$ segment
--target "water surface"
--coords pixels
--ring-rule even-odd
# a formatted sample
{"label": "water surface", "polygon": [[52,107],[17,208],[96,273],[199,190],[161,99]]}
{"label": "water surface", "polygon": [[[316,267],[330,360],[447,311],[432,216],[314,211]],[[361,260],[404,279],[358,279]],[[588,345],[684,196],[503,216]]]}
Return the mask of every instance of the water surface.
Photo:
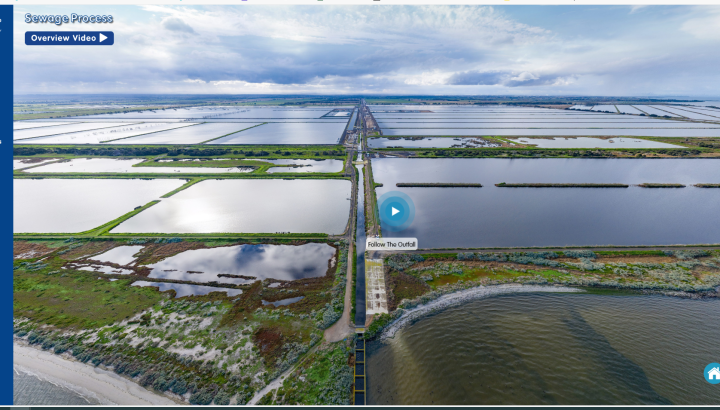
{"label": "water surface", "polygon": [[206,141],[228,135],[260,124],[256,122],[254,123],[209,123],[199,124],[189,127],[183,127],[167,131],[129,138],[117,141],[118,144],[199,144]]}
{"label": "water surface", "polygon": [[90,230],[121,216],[181,186],[185,181],[174,179],[156,179],[152,180],[124,179],[13,179],[13,204],[14,208],[13,219],[15,233],[32,232],[57,232],[70,233]]}
{"label": "water surface", "polygon": [[243,284],[268,278],[283,280],[293,280],[325,276],[329,268],[335,265],[335,248],[325,243],[310,243],[302,245],[242,245],[191,250],[185,251],[148,266],[152,271],[148,277],[198,282],[211,282]]}
{"label": "water surface", "polygon": [[262,161],[280,165],[297,165],[293,167],[272,167],[267,170],[268,173],[285,173],[289,172],[296,173],[333,173],[342,171],[344,161],[331,159],[327,160],[299,159],[278,159],[274,160],[264,160]]}
{"label": "water surface", "polygon": [[[364,176],[362,171],[364,166],[360,165],[356,165],[356,171],[359,177],[356,210],[357,215],[356,220],[355,248],[356,254],[356,286],[355,293],[356,305],[355,324],[360,327],[364,327],[366,319],[366,295],[365,272],[365,256],[366,242],[364,194]],[[362,155],[359,151],[358,156],[358,160],[362,161]]]}
{"label": "water surface", "polygon": [[532,145],[542,148],[684,148],[680,146],[648,140],[628,138],[611,138],[607,139],[580,137],[572,138],[557,138],[527,138],[511,139],[511,141]]}
{"label": "water surface", "polygon": [[536,136],[645,136],[668,137],[720,137],[720,128],[712,128],[708,125],[708,128],[610,128],[505,128],[400,128],[391,128],[383,129],[383,134],[387,136]]}
{"label": "water surface", "polygon": [[405,148],[452,148],[450,147],[465,148],[498,147],[501,145],[478,138],[465,138],[427,137],[425,138],[405,138],[399,139],[377,138],[372,138],[368,139],[368,146],[372,148],[402,147]]}
{"label": "water surface", "polygon": [[291,144],[337,144],[342,136],[345,129],[346,122],[313,123],[295,122],[285,122],[283,123],[269,123],[218,139],[208,142],[209,145],[224,144],[280,144],[284,145]]}
{"label": "water surface", "polygon": [[474,301],[442,311],[401,330],[386,342],[369,342],[366,363],[368,374],[368,404],[483,405],[588,405],[717,404],[720,400],[720,390],[705,381],[702,372],[707,364],[717,360],[717,342],[720,337],[720,327],[712,325],[720,312],[720,300],[690,300],[660,296],[569,294],[551,294],[541,293],[498,296]]}
{"label": "water surface", "polygon": [[224,292],[230,297],[242,294],[242,289],[223,288],[208,286],[160,282],[136,281],[130,286],[151,287],[157,287],[161,293],[170,290],[175,290],[176,294],[175,298],[178,298],[188,296],[199,296],[208,294],[212,292]]}
{"label": "water surface", "polygon": [[[622,189],[540,188],[500,188],[493,185],[501,182],[514,183],[613,183],[640,184],[644,182],[694,184],[720,180],[720,161],[708,159],[405,159],[381,158],[372,160],[374,181],[385,185],[376,189],[377,197],[391,190],[403,191],[414,201],[416,212],[413,224],[403,232],[382,231],[388,237],[418,237],[420,248],[616,245],[650,245],[720,243],[720,211],[720,190],[690,187],[672,190],[653,190],[634,186]],[[484,186],[478,189],[458,188],[397,188],[397,182],[457,182],[480,183]]]}
{"label": "water surface", "polygon": [[135,255],[144,247],[141,245],[136,245],[132,246],[119,246],[101,254],[86,258],[102,262],[109,262],[121,265],[127,265],[135,260]]}
{"label": "water surface", "polygon": [[272,233],[281,232],[342,234],[345,230],[350,209],[349,197],[351,183],[346,180],[331,180],[238,179],[234,180],[204,180],[160,202],[122,223],[110,232],[117,233],[150,233],[154,232],[177,233],[212,233],[219,232],[252,233]]}
{"label": "water surface", "polygon": [[303,297],[305,296],[299,296],[301,297],[296,297],[292,298],[284,299],[277,301],[271,302],[264,300],[262,300],[262,304],[265,305],[272,305],[275,307],[282,306],[286,306],[290,304],[295,303],[305,298]]}
{"label": "water surface", "polygon": [[57,384],[15,367],[13,374],[13,405],[18,406],[22,405],[29,406],[59,406],[98,405],[101,403],[97,399],[82,395],[69,387]]}
{"label": "water surface", "polygon": [[[251,167],[233,167],[221,168],[181,166],[176,167],[160,166],[141,166],[145,159],[125,159],[103,158],[75,158],[73,159],[46,165],[25,171],[31,173],[91,173],[95,174],[100,173],[161,173],[166,174],[177,173],[200,174],[230,173],[243,172],[250,172],[254,169]],[[184,164],[180,161],[175,161],[179,166]]]}
{"label": "water surface", "polygon": [[[49,126],[37,127],[14,130],[13,135],[13,140],[19,140],[29,138],[34,138],[81,131],[102,129],[115,127],[125,125],[129,125],[129,123],[66,123],[59,125],[55,125]],[[21,143],[16,141],[15,143]]]}
{"label": "water surface", "polygon": [[[154,122],[150,123],[127,124],[117,127],[95,129],[87,131],[68,133],[15,141],[16,144],[86,144],[117,143],[125,138],[158,132],[176,128],[191,126],[195,124],[189,123],[174,123]],[[96,127],[101,123],[94,123]]]}

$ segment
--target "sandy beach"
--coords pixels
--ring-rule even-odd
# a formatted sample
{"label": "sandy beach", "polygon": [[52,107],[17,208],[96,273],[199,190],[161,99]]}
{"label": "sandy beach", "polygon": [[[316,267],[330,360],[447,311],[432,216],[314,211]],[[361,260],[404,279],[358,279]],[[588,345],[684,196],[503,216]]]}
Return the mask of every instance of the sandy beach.
{"label": "sandy beach", "polygon": [[[17,370],[36,375],[41,378],[69,388],[85,396],[95,398],[102,404],[133,405],[177,405],[178,403],[169,398],[150,391],[133,382],[114,373],[79,362],[65,359],[52,353],[16,343],[14,343],[14,365]],[[19,406],[25,403],[14,403]]]}

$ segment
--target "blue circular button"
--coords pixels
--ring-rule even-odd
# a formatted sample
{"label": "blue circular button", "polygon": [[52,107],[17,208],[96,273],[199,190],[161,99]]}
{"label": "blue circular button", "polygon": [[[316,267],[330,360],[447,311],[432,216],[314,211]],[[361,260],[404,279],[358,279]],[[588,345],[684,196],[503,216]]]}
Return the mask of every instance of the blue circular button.
{"label": "blue circular button", "polygon": [[383,224],[382,228],[392,231],[401,231],[409,227],[413,221],[415,213],[415,208],[413,202],[408,195],[398,191],[391,191],[382,195],[378,200],[378,208],[380,217]]}
{"label": "blue circular button", "polygon": [[716,363],[710,363],[705,367],[704,371],[704,375],[707,382],[713,384],[720,384],[720,364]]}

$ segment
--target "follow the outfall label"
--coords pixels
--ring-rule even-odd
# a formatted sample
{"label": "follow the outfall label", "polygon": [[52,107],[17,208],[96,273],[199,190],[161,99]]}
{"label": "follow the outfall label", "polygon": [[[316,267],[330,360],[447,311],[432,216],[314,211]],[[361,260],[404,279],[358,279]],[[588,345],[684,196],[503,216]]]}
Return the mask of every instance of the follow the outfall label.
{"label": "follow the outfall label", "polygon": [[418,242],[417,238],[371,238],[366,239],[366,251],[378,251],[401,250],[417,250],[418,246]]}
{"label": "follow the outfall label", "polygon": [[25,33],[25,45],[114,45],[114,33],[111,31],[29,31]]}

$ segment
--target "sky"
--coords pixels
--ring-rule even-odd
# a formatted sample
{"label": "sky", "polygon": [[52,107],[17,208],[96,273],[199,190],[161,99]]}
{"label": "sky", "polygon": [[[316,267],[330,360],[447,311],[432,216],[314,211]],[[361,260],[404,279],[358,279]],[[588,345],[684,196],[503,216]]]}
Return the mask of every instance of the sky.
{"label": "sky", "polygon": [[[14,94],[70,93],[327,94],[673,96],[720,97],[720,7],[706,6],[285,6],[15,6]],[[114,46],[25,46],[24,33],[35,30],[106,30],[115,32]],[[24,14],[113,14],[113,24],[25,24]]]}

